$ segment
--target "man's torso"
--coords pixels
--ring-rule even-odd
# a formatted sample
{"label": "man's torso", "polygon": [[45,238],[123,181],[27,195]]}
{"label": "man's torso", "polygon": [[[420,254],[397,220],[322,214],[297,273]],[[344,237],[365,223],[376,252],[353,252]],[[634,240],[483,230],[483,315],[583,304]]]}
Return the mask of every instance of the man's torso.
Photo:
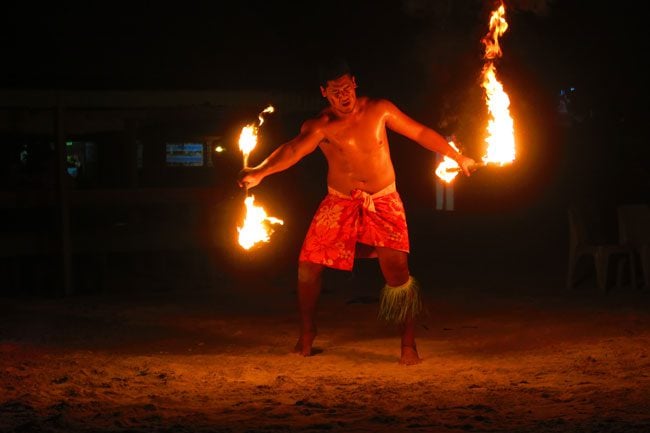
{"label": "man's torso", "polygon": [[346,194],[353,189],[359,189],[372,194],[386,187],[395,181],[395,174],[391,159],[386,131],[386,119],[388,114],[378,102],[365,98],[359,98],[357,111],[348,116],[340,118],[325,110],[317,122],[325,137],[319,145],[328,162],[328,186]]}

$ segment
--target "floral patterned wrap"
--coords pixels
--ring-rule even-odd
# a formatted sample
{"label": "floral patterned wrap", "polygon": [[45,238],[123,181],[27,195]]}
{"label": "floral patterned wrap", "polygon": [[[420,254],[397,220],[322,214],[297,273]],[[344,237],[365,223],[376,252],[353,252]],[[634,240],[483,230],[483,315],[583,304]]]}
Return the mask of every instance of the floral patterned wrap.
{"label": "floral patterned wrap", "polygon": [[377,257],[373,248],[368,255],[367,248],[357,248],[357,242],[373,247],[378,246],[409,252],[409,241],[404,206],[394,184],[372,195],[357,189],[353,190],[350,195],[343,194],[330,188],[317,210],[304,240],[298,260],[323,264],[328,267],[343,270],[352,270],[355,257]]}

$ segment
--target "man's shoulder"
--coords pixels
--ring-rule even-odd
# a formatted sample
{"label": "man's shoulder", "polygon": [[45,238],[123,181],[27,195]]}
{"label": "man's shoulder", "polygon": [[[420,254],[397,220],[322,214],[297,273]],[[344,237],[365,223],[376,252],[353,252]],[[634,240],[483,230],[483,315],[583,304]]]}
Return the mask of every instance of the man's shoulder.
{"label": "man's shoulder", "polygon": [[389,99],[385,98],[366,98],[366,103],[369,104],[377,106],[390,105],[394,105]]}
{"label": "man's shoulder", "polygon": [[324,110],[315,116],[304,121],[302,125],[302,131],[313,130],[321,128],[327,125],[329,121],[331,116],[327,112],[327,110]]}
{"label": "man's shoulder", "polygon": [[385,98],[378,98],[364,97],[363,99],[359,98],[359,103],[363,105],[366,108],[376,108],[389,109],[395,105],[389,100]]}

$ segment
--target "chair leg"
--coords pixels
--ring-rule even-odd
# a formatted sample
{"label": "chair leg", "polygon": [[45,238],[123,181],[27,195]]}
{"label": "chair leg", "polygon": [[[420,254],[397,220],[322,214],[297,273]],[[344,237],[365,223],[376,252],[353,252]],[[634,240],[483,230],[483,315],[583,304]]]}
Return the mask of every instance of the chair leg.
{"label": "chair leg", "polygon": [[638,288],[637,287],[636,274],[636,270],[635,255],[633,251],[628,254],[628,256],[629,266],[631,287],[634,289]]}
{"label": "chair leg", "polygon": [[640,254],[641,268],[643,276],[644,287],[650,290],[650,247],[646,244],[641,250]]}
{"label": "chair leg", "polygon": [[625,281],[624,275],[626,269],[629,273],[629,278],[628,280],[631,288],[634,289],[636,288],[636,274],[635,257],[633,252],[632,252],[618,258],[617,264],[616,285],[617,288],[623,288]]}
{"label": "chair leg", "polygon": [[12,289],[16,290],[17,293],[19,293],[22,286],[22,269],[21,257],[15,257],[11,259],[12,275],[12,281],[13,285]]}
{"label": "chair leg", "polygon": [[571,289],[573,286],[575,259],[573,256],[570,256],[568,262],[567,274],[566,287],[567,289]]}
{"label": "chair leg", "polygon": [[596,273],[596,277],[597,287],[604,292],[607,292],[608,271],[609,259],[608,255],[602,251],[598,251],[594,257],[594,262]]}
{"label": "chair leg", "polygon": [[617,261],[616,282],[616,287],[619,288],[623,288],[624,282],[624,273],[626,265],[625,260],[621,259]]}

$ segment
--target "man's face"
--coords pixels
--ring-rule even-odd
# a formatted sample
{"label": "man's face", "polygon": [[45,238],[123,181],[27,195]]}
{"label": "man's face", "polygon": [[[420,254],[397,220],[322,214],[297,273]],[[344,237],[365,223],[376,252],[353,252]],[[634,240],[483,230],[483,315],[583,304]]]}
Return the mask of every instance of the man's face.
{"label": "man's face", "polygon": [[348,74],[346,74],[334,80],[328,81],[325,88],[321,87],[321,93],[323,97],[327,98],[331,106],[336,110],[343,113],[349,113],[353,111],[356,104],[356,82],[354,77]]}

